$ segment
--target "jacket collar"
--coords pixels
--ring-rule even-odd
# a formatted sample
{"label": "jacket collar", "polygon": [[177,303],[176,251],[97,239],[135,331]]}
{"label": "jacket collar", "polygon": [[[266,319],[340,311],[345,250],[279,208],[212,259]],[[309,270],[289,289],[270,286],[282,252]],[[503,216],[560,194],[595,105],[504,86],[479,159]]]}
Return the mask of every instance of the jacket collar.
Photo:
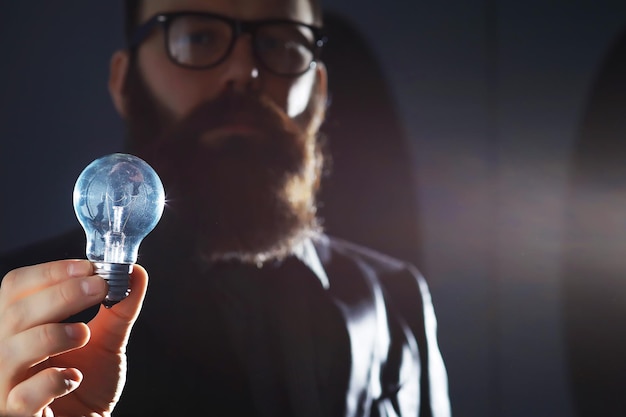
{"label": "jacket collar", "polygon": [[300,260],[307,267],[314,273],[321,283],[324,289],[329,289],[330,286],[328,277],[315,247],[311,239],[308,238],[295,247],[293,251],[294,256]]}

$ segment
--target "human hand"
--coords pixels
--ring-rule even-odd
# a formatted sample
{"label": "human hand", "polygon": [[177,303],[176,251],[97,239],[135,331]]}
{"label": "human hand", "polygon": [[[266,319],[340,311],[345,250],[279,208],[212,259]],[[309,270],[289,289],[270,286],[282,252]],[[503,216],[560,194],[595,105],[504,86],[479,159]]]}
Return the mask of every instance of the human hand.
{"label": "human hand", "polygon": [[135,265],[131,278],[131,291],[128,297],[110,309],[101,306],[97,315],[88,323],[58,323],[66,318],[102,301],[107,294],[107,284],[101,277],[93,275],[93,267],[90,262],[65,260],[16,269],[6,275],[0,287],[0,416],[108,416],[119,399],[125,380],[126,372],[125,348],[132,326],[140,311],[147,287],[147,273],[142,267]]}

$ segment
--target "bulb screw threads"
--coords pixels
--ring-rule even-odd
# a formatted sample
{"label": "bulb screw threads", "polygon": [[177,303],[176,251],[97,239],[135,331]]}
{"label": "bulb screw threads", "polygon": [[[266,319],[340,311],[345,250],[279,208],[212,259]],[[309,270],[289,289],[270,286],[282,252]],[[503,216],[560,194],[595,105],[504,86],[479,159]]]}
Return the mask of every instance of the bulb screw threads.
{"label": "bulb screw threads", "polygon": [[95,274],[103,278],[108,283],[108,292],[102,303],[106,308],[110,308],[128,296],[130,292],[130,275],[133,269],[133,264],[123,264],[100,262],[93,262]]}

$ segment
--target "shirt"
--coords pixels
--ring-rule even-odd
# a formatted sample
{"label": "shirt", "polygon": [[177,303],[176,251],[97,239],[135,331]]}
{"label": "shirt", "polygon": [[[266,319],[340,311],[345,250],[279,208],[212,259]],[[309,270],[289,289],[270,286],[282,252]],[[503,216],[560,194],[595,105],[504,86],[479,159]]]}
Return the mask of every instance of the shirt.
{"label": "shirt", "polygon": [[[270,262],[262,268],[233,262],[224,262],[207,266],[193,257],[184,245],[174,245],[164,237],[144,243],[139,261],[150,273],[150,282],[145,304],[129,340],[127,384],[113,416],[199,415],[320,417],[325,416],[394,416],[447,417],[450,413],[446,373],[436,341],[436,321],[425,281],[411,265],[344,241],[326,236],[306,242],[283,262]],[[74,233],[15,253],[0,262],[4,269],[66,257],[80,257],[84,250],[83,233]]]}

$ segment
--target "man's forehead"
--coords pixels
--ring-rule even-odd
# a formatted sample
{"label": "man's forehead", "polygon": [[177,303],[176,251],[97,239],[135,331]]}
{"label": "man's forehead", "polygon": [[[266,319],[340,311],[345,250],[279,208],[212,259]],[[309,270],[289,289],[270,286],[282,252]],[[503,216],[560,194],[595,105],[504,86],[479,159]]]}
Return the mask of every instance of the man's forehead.
{"label": "man's forehead", "polygon": [[272,18],[284,18],[296,20],[313,25],[314,21],[311,0],[148,0],[144,0],[141,15],[141,21],[145,21],[157,13],[185,10],[190,11],[204,11],[222,14],[244,20],[252,20]]}

